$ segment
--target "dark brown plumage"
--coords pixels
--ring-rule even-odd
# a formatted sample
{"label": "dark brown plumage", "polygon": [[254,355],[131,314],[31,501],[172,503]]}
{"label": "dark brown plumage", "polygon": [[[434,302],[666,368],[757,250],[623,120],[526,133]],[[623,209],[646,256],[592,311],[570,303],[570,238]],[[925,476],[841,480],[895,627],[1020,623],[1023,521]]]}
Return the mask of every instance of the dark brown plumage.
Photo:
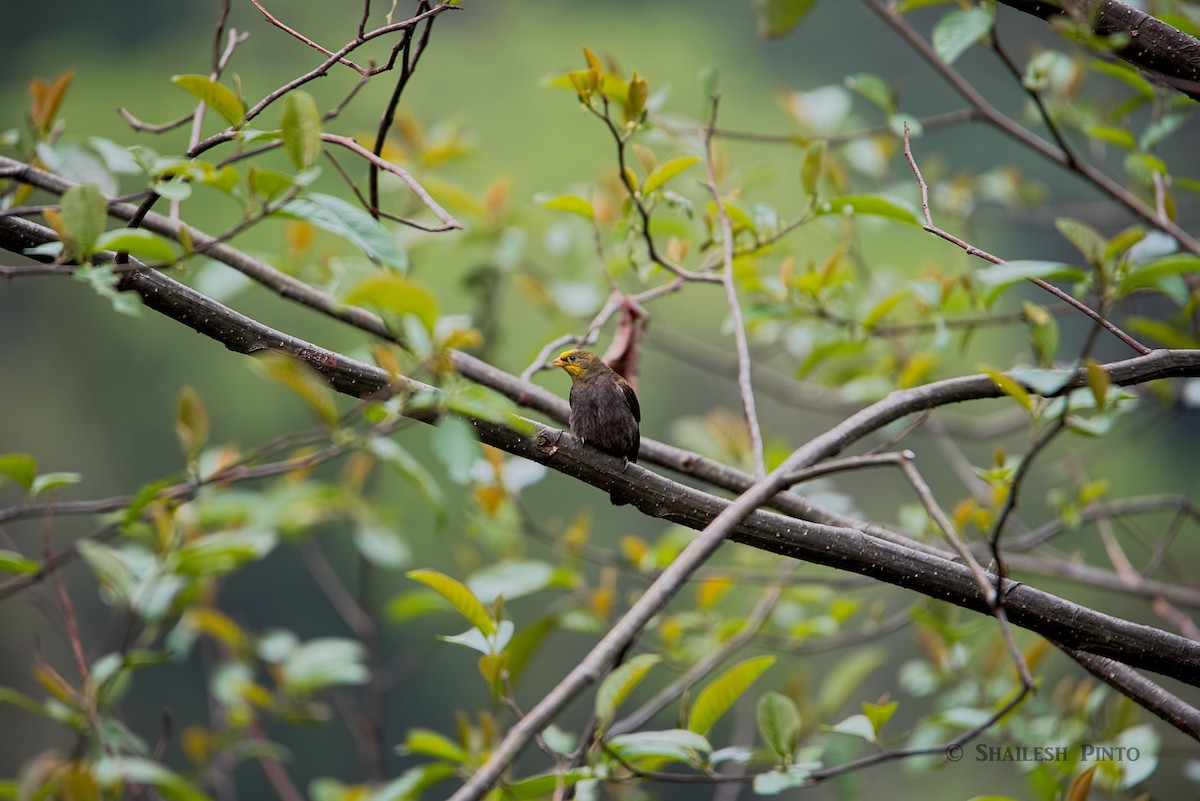
{"label": "dark brown plumage", "polygon": [[636,462],[640,445],[640,407],[636,394],[630,385],[595,353],[581,350],[570,350],[561,354],[552,364],[564,368],[573,381],[569,396],[570,410],[569,422],[572,433],[582,441],[610,454]]}

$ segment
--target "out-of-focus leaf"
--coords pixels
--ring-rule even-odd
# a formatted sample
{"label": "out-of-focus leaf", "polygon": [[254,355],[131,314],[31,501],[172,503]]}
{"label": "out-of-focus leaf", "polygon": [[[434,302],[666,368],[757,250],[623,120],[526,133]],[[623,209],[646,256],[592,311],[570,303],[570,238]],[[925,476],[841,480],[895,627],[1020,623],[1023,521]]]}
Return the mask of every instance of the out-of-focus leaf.
{"label": "out-of-focus leaf", "polygon": [[0,573],[25,574],[32,574],[38,572],[40,565],[36,560],[29,559],[14,551],[8,550],[0,550]]}
{"label": "out-of-focus leaf", "polygon": [[209,430],[209,420],[207,411],[200,397],[192,387],[184,386],[180,391],[177,403],[175,422],[175,432],[185,456],[190,461],[195,459],[208,440]]}
{"label": "out-of-focus leaf", "polygon": [[799,711],[793,699],[773,691],[764,694],[759,700],[756,707],[756,717],[758,728],[763,740],[775,755],[786,761],[790,760],[799,742],[801,719]]}
{"label": "out-of-focus leaf", "polygon": [[816,696],[820,700],[819,704],[822,717],[830,717],[855,693],[867,677],[887,661],[887,653],[882,649],[872,648],[859,651],[847,657],[831,667]]}
{"label": "out-of-focus leaf", "polygon": [[[418,798],[423,790],[456,774],[456,766],[440,762],[434,762],[417,766],[405,771],[397,778],[381,786],[365,799],[365,801],[411,801]],[[343,801],[339,795],[335,801]]]}
{"label": "out-of-focus leaf", "polygon": [[1110,376],[1094,359],[1086,359],[1085,364],[1088,385],[1092,392],[1098,409],[1105,409],[1108,391],[1110,384]]}
{"label": "out-of-focus leaf", "polygon": [[333,390],[312,369],[289,355],[273,352],[267,352],[256,357],[251,363],[264,375],[290,390],[303,400],[324,423],[331,426],[335,425],[338,419],[338,411],[333,398]]}
{"label": "out-of-focus leaf", "polygon": [[1028,411],[1033,411],[1033,400],[1028,391],[1018,382],[1011,377],[996,369],[981,364],[978,369],[989,377],[1003,393],[1015,399]]}
{"label": "out-of-focus leaf", "polygon": [[37,497],[60,488],[78,483],[82,480],[81,474],[73,472],[51,472],[38,475],[34,480],[29,492],[33,497]]}
{"label": "out-of-focus leaf", "polygon": [[496,627],[495,635],[484,635],[479,628],[472,628],[458,635],[440,635],[439,639],[450,643],[464,646],[477,651],[485,655],[497,655],[507,646],[515,631],[515,626],[511,620],[500,620]]}
{"label": "out-of-focus leaf", "polygon": [[877,216],[898,221],[918,227],[923,225],[917,211],[905,202],[880,195],[848,195],[831,199],[820,205],[815,211],[815,216],[827,216],[836,214]]}
{"label": "out-of-focus leaf", "polygon": [[201,576],[225,575],[246,562],[262,559],[273,550],[278,542],[278,535],[272,531],[246,529],[238,531],[213,533],[191,540],[178,551],[177,571],[182,575]]}
{"label": "out-of-focus leaf", "polygon": [[369,672],[364,663],[366,653],[363,645],[357,641],[344,638],[329,637],[314,639],[301,644],[294,649],[281,664],[283,683],[289,692],[302,697],[329,686],[365,684],[369,677]]}
{"label": "out-of-focus leaf", "polygon": [[705,737],[693,731],[676,729],[672,730],[636,732],[614,736],[605,743],[626,762],[643,758],[653,758],[692,764],[701,764],[707,754],[711,753],[712,747]]}
{"label": "out-of-focus leaf", "polygon": [[983,8],[976,8],[952,10],[942,17],[935,26],[931,36],[931,42],[938,56],[948,64],[952,64],[959,56],[990,31],[993,23],[993,13]]}
{"label": "out-of-focus leaf", "polygon": [[468,763],[471,758],[469,753],[461,746],[438,732],[421,728],[416,728],[409,731],[404,741],[396,750],[402,754],[417,754],[455,763]]}
{"label": "out-of-focus leaf", "polygon": [[394,569],[402,567],[411,561],[411,549],[406,541],[394,527],[386,526],[374,521],[364,521],[355,528],[354,537],[355,545],[362,557],[371,564],[381,568]]}
{"label": "out-of-focus leaf", "polygon": [[204,75],[194,74],[173,76],[172,82],[199,99],[227,120],[231,125],[236,126],[241,124],[245,115],[245,106],[239,97],[230,89]]}
{"label": "out-of-focus leaf", "polygon": [[689,715],[688,730],[705,735],[712,726],[738,699],[775,661],[775,656],[765,655],[744,660],[723,673],[704,688],[698,695]]}
{"label": "out-of-focus leaf", "polygon": [[542,206],[549,209],[569,212],[590,219],[594,219],[595,215],[592,203],[585,198],[575,195],[561,195],[551,198],[540,200]]}
{"label": "out-of-focus leaf", "polygon": [[312,166],[320,154],[321,144],[321,117],[313,97],[303,90],[293,90],[284,97],[281,118],[281,126],[285,151],[296,170],[305,170]]}
{"label": "out-of-focus leaf", "polygon": [[69,69],[60,74],[54,81],[48,82],[40,78],[35,78],[30,81],[28,88],[31,99],[30,110],[30,118],[39,133],[44,133],[49,131],[74,74],[74,69]]}
{"label": "out-of-focus leaf", "polygon": [[1125,276],[1121,281],[1118,288],[1120,294],[1125,295],[1137,289],[1149,287],[1159,287],[1162,279],[1171,276],[1192,273],[1200,273],[1200,256],[1179,253],[1157,258],[1135,266]]}
{"label": "out-of-focus leaf", "polygon": [[105,228],[107,217],[107,207],[105,199],[98,188],[94,184],[84,183],[72,186],[63,194],[61,204],[62,222],[70,245],[81,259],[86,259],[97,250],[97,241]]}
{"label": "out-of-focus leaf", "polygon": [[446,502],[441,487],[427,468],[406,449],[393,439],[385,437],[374,437],[369,441],[368,450],[383,462],[412,482],[432,508],[440,521],[444,518]]}
{"label": "out-of-focus leaf", "polygon": [[572,768],[529,778],[505,785],[503,789],[503,797],[515,801],[530,801],[554,796],[558,788],[571,787],[584,780],[592,777],[592,771],[587,768]]}
{"label": "out-of-focus leaf", "polygon": [[491,637],[496,631],[496,624],[478,598],[464,585],[451,577],[436,571],[421,569],[408,572],[408,577],[425,584],[440,594],[474,626],[486,636]]}
{"label": "out-of-focus leaf", "polygon": [[118,228],[106,231],[97,238],[96,249],[127,253],[143,261],[173,263],[177,257],[174,249],[167,239],[156,233],[143,229]]}
{"label": "out-of-focus leaf", "polygon": [[0,476],[6,477],[30,491],[37,472],[37,461],[29,454],[13,453],[9,454],[0,454]]}
{"label": "out-of-focus leaf", "polygon": [[1091,226],[1078,220],[1067,218],[1057,218],[1055,224],[1060,233],[1081,253],[1088,264],[1096,265],[1102,261],[1106,243],[1104,237],[1095,229]]}
{"label": "out-of-focus leaf", "polygon": [[193,784],[158,762],[147,758],[128,756],[103,756],[93,765],[93,775],[100,784],[106,787],[112,787],[124,784],[141,784],[153,787],[170,801],[209,801],[210,797],[196,788]]}
{"label": "out-of-focus leaf", "polygon": [[810,774],[820,765],[816,764],[793,764],[782,770],[776,770],[758,774],[754,777],[753,786],[754,792],[758,795],[776,795],[788,789],[805,785],[808,781]]}
{"label": "out-of-focus leaf", "polygon": [[554,566],[547,562],[532,560],[505,560],[488,565],[473,573],[467,581],[466,586],[485,604],[489,604],[502,595],[507,601],[532,594],[548,587],[555,573]]}
{"label": "out-of-focus leaf", "polygon": [[318,193],[314,193],[287,201],[278,214],[305,221],[344,238],[368,256],[403,272],[408,268],[407,256],[394,237],[379,221],[358,207],[336,197]]}
{"label": "out-of-focus leaf", "polygon": [[816,4],[816,0],[751,0],[751,9],[757,23],[758,35],[763,38],[778,38],[786,35],[799,25]]}
{"label": "out-of-focus leaf", "polygon": [[646,178],[642,188],[642,193],[647,195],[662,187],[669,181],[693,165],[700,161],[699,157],[693,156],[685,156],[668,161],[658,166]]}
{"label": "out-of-focus leaf", "polygon": [[880,108],[886,114],[891,115],[896,112],[896,92],[878,76],[870,73],[859,73],[845,77],[846,86]]}
{"label": "out-of-focus leaf", "polygon": [[653,654],[641,654],[632,658],[611,672],[602,682],[597,692],[594,708],[596,716],[600,719],[602,728],[606,728],[616,710],[632,691],[645,677],[653,666],[662,660],[660,656]]}
{"label": "out-of-focus leaf", "polygon": [[433,445],[436,455],[445,467],[451,481],[460,485],[465,485],[471,482],[471,468],[482,455],[482,449],[474,428],[470,422],[458,415],[446,414],[440,417],[433,435]]}
{"label": "out-of-focus leaf", "polygon": [[341,299],[347,304],[363,306],[370,306],[399,315],[411,314],[421,321],[427,331],[432,331],[437,319],[438,307],[436,299],[426,288],[415,282],[394,273],[381,273],[368,277],[356,285]]}
{"label": "out-of-focus leaf", "polygon": [[983,303],[989,307],[1004,289],[1023,280],[1038,278],[1046,281],[1057,280],[1081,281],[1089,274],[1083,269],[1059,262],[1043,261],[1021,261],[1009,261],[1002,265],[994,265],[972,274],[973,280],[986,290],[983,294]]}

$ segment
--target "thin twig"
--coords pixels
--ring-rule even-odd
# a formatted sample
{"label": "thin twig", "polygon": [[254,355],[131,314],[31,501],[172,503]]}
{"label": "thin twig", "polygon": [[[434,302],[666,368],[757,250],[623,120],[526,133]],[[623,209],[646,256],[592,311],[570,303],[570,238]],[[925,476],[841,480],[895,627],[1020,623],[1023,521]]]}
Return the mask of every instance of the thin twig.
{"label": "thin twig", "polygon": [[751,361],[743,316],[737,293],[734,272],[734,247],[732,226],[720,194],[716,176],[712,143],[719,102],[719,96],[713,96],[711,100],[712,110],[708,126],[702,131],[703,137],[708,191],[712,195],[721,231],[723,264],[722,282],[732,321],[738,364],[738,386],[752,451],[754,474],[761,480],[766,474],[763,441],[751,379]]}
{"label": "thin twig", "polygon": [[[922,208],[925,221],[924,230],[948,241],[962,249],[969,255],[978,257],[996,265],[1005,265],[1005,261],[933,225],[928,198],[928,187],[923,178],[912,153],[907,120],[904,124],[904,153],[919,185],[922,199]],[[1090,318],[1140,354],[1148,354],[1151,349],[1142,344],[1109,321],[1102,315],[1064,291],[1039,278],[1032,277],[1027,280],[1066,303]]]}

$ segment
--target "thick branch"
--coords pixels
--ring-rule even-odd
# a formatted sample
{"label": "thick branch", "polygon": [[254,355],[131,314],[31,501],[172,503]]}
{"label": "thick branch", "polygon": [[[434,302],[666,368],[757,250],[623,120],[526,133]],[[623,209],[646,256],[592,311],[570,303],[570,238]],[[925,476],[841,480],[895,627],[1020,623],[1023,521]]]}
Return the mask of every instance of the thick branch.
{"label": "thick branch", "polygon": [[1048,21],[1055,17],[1064,16],[1088,23],[1092,31],[1099,36],[1128,35],[1127,44],[1112,50],[1115,55],[1148,74],[1149,78],[1163,82],[1196,100],[1200,100],[1200,41],[1195,38],[1140,10],[1113,0],[1058,0],[1052,3],[1041,0],[1001,0],[1002,4]]}

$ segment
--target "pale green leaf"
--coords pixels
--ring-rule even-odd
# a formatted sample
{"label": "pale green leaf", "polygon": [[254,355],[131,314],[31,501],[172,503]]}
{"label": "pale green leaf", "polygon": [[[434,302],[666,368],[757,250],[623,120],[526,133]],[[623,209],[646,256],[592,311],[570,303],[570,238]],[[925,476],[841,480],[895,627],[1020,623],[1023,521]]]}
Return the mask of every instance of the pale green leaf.
{"label": "pale green leaf", "polygon": [[660,656],[653,654],[642,654],[634,657],[614,670],[604,679],[599,688],[595,700],[595,715],[606,725],[619,706],[645,677],[653,666],[662,660]]}
{"label": "pale green leaf", "polygon": [[391,233],[376,219],[357,206],[335,197],[318,193],[290,200],[278,213],[305,221],[344,238],[371,258],[402,271],[407,270],[407,256]]}
{"label": "pale green leaf", "polygon": [[582,197],[574,195],[562,195],[540,201],[542,206],[549,209],[569,212],[590,219],[594,219],[595,214],[592,202]]}
{"label": "pale green leaf", "polygon": [[293,90],[284,97],[281,121],[284,149],[296,170],[305,170],[312,166],[320,154],[321,146],[321,117],[313,97],[303,90]]}
{"label": "pale green leaf", "polygon": [[422,285],[394,273],[385,272],[369,276],[354,286],[341,300],[349,305],[368,306],[398,315],[414,315],[428,331],[432,331],[438,317],[438,306],[436,298]]}
{"label": "pale green leaf", "polygon": [[919,227],[924,225],[915,209],[903,201],[878,195],[849,195],[834,198],[820,205],[815,211],[816,216],[843,215],[866,215],[883,217]]}
{"label": "pale green leaf", "polygon": [[245,106],[239,97],[230,89],[206,76],[197,74],[175,75],[171,81],[202,101],[228,121],[230,125],[237,126],[242,123],[245,113]]}
{"label": "pale green leaf", "polygon": [[496,632],[496,623],[476,596],[464,585],[451,577],[436,571],[421,569],[408,572],[406,576],[429,586],[445,598],[457,611],[486,636],[491,637]]}
{"label": "pale green leaf", "polygon": [[751,9],[756,21],[758,34],[761,38],[779,38],[791,32],[810,12],[816,4],[816,0],[751,0]]}
{"label": "pale green leaf", "polygon": [[801,717],[795,702],[789,697],[773,691],[764,694],[759,700],[756,707],[756,718],[759,731],[764,741],[774,754],[784,760],[789,760],[798,744],[801,725]]}
{"label": "pale green leaf", "polygon": [[660,188],[673,178],[701,160],[695,156],[685,156],[668,161],[658,166],[646,178],[641,190],[643,194],[648,194]]}
{"label": "pale green leaf", "polygon": [[107,231],[100,235],[96,243],[96,249],[127,253],[146,262],[158,262],[173,263],[177,258],[174,248],[166,238],[156,233],[143,229],[118,228]]}
{"label": "pale green leaf", "polygon": [[951,10],[936,23],[931,36],[931,42],[937,55],[946,63],[951,64],[970,47],[990,32],[993,22],[993,13],[983,8],[975,8]]}
{"label": "pale green leaf", "polygon": [[699,693],[690,712],[687,728],[691,731],[705,735],[716,722],[738,699],[775,661],[775,656],[766,655],[745,660],[732,667],[710,683]]}

